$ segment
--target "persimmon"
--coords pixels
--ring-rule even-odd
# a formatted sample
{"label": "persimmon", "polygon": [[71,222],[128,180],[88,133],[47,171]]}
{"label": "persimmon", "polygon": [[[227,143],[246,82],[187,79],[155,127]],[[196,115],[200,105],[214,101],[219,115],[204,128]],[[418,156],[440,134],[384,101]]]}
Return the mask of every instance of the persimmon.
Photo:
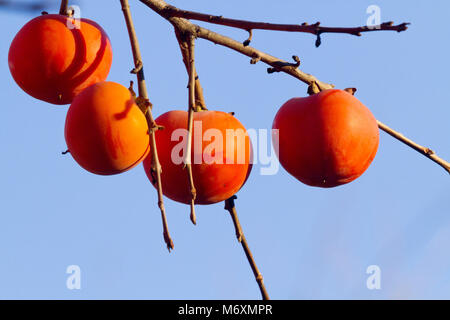
{"label": "persimmon", "polygon": [[319,187],[333,187],[351,182],[363,174],[370,165],[376,154],[379,142],[379,131],[376,119],[367,107],[362,104],[356,97],[342,90],[330,89],[310,96],[290,99],[279,110],[273,122],[273,129],[279,129],[273,132],[273,139],[278,134],[279,143],[277,153],[280,162],[287,171],[296,178],[307,185]]}
{"label": "persimmon", "polygon": [[136,166],[146,157],[150,149],[148,127],[145,116],[136,103],[129,90],[120,84],[112,82],[100,82],[90,86],[76,96],[68,111],[65,124],[65,138],[70,153],[80,166],[93,173],[103,175],[110,175],[123,172]]}
{"label": "persimmon", "polygon": [[12,75],[17,84],[27,93],[35,98],[54,104],[70,104],[75,96],[88,86],[106,79],[112,63],[112,50],[109,38],[104,30],[95,22],[85,18],[80,19],[78,25],[73,23],[73,19],[63,15],[47,14],[35,18],[28,22],[16,35],[11,44],[8,57],[9,67]]}
{"label": "persimmon", "polygon": [[[192,137],[191,162],[194,183],[196,190],[196,204],[211,204],[226,200],[240,190],[246,181],[251,171],[252,153],[251,142],[244,126],[233,115],[219,111],[202,111],[194,113],[194,121]],[[161,174],[163,194],[172,200],[187,204],[191,203],[191,196],[188,177],[182,161],[187,141],[187,126],[188,112],[175,110],[163,114],[157,118],[156,122],[165,128],[156,132],[156,142],[162,170]],[[155,187],[155,176],[151,173],[152,157],[150,153],[143,162],[145,171],[151,182]]]}

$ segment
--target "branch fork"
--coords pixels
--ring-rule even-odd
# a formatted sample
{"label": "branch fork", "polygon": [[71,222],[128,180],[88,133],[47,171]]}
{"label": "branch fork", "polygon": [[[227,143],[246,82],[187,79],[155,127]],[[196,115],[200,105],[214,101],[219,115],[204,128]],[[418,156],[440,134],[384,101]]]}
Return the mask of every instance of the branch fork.
{"label": "branch fork", "polygon": [[296,69],[300,66],[301,62],[298,56],[294,55],[292,57],[295,62],[296,63],[280,62],[282,61],[276,62],[274,63],[274,67],[268,68],[267,71],[269,74],[277,72],[281,72],[283,69],[281,68],[290,67]]}

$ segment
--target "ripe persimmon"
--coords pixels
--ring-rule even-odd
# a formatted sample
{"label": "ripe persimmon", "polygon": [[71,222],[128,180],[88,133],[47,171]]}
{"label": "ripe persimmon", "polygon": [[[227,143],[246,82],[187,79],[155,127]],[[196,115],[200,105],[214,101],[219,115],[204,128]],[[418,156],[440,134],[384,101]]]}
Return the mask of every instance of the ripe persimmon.
{"label": "ripe persimmon", "polygon": [[[194,113],[192,140],[191,159],[193,178],[197,194],[195,204],[210,204],[219,202],[227,199],[239,191],[246,181],[251,171],[252,153],[251,142],[244,126],[233,115],[220,111],[203,111]],[[157,131],[155,137],[162,170],[161,174],[163,194],[172,200],[187,204],[191,203],[191,197],[187,173],[184,167],[183,157],[187,140],[187,125],[188,113],[184,111],[170,111],[163,114],[156,119],[157,124],[163,126],[163,130]],[[151,182],[155,187],[155,176],[151,173],[152,157],[150,153],[143,162],[145,171]]]}
{"label": "ripe persimmon", "polygon": [[76,96],[68,111],[65,124],[65,137],[68,148],[71,154],[81,167],[93,173],[103,175],[110,175],[120,173],[132,168],[141,162],[149,152],[149,138],[147,121],[144,115],[135,102],[134,98],[126,87],[114,82],[100,82],[90,86]]}
{"label": "ripe persimmon", "polygon": [[74,24],[73,19],[63,15],[47,14],[35,18],[28,22],[16,35],[11,44],[8,57],[9,67],[12,75],[17,84],[27,93],[35,98],[54,104],[69,104],[77,94],[90,85],[106,79],[112,63],[112,51],[110,41],[104,30],[96,22],[83,18]]}
{"label": "ripe persimmon", "polygon": [[279,110],[273,122],[273,129],[278,129],[278,133],[274,131],[273,135],[278,134],[279,143],[277,154],[282,165],[289,173],[302,182],[308,185],[320,187],[333,187],[350,182],[357,178],[369,167],[377,152],[379,141],[379,131],[376,119],[367,107],[351,94],[341,90],[331,89],[306,97],[289,99]]}

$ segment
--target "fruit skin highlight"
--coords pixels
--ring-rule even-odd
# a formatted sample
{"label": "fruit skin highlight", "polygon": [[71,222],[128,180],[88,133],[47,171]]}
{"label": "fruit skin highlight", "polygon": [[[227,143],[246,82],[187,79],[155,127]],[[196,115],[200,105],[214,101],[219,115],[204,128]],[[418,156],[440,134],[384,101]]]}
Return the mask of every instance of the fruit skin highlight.
{"label": "fruit skin highlight", "polygon": [[104,30],[96,22],[83,18],[78,20],[80,28],[75,28],[77,22],[72,18],[55,14],[48,14],[34,18],[22,27],[13,40],[9,49],[8,60],[10,71],[17,84],[27,93],[35,98],[57,105],[69,104],[77,94],[90,85],[106,79],[112,63],[112,50],[109,38]]}
{"label": "fruit skin highlight", "polygon": [[[251,172],[252,152],[251,142],[244,126],[232,115],[221,111],[203,111],[194,113],[194,118],[191,159],[193,178],[197,194],[195,204],[210,204],[224,201],[232,196],[241,189]],[[179,161],[183,154],[180,148],[187,140],[187,127],[188,113],[184,111],[170,111],[158,117],[155,121],[165,129],[159,130],[155,134],[159,158],[162,168],[161,174],[163,194],[172,200],[187,204],[191,204],[191,197],[187,171],[183,168],[184,164]],[[156,176],[151,174],[152,155],[150,153],[143,163],[146,174],[155,187],[154,180]],[[238,138],[226,138],[226,129],[241,130],[243,143],[239,146]],[[213,151],[209,146],[217,140],[213,137],[207,137],[209,133],[217,133],[223,137],[222,142],[217,142],[217,148]],[[181,129],[186,132],[183,139],[175,133],[174,137],[172,142],[172,135],[175,129]],[[196,158],[202,160],[197,164]],[[230,151],[227,156],[227,145]],[[199,138],[204,140],[199,144]]]}
{"label": "fruit skin highlight", "polygon": [[342,90],[330,89],[307,97],[290,99],[279,110],[273,122],[273,129],[279,129],[278,133],[273,132],[273,142],[276,143],[276,134],[279,139],[279,147],[277,151],[277,155],[283,168],[300,181],[311,186],[328,188],[348,183],[361,176],[371,163],[375,156],[379,145],[379,131],[376,119],[367,107],[352,95]]}
{"label": "fruit skin highlight", "polygon": [[103,175],[117,174],[128,170],[136,166],[146,157],[150,149],[148,127],[146,119],[143,113],[136,104],[129,90],[120,84],[112,82],[100,82],[87,88],[76,97],[68,110],[65,126],[65,138],[70,153],[80,166],[93,173]]}

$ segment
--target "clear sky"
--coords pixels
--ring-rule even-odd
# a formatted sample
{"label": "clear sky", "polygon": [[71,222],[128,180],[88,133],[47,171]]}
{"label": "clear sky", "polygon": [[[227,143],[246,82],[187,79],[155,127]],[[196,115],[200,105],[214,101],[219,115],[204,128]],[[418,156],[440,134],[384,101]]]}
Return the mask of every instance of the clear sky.
{"label": "clear sky", "polygon": [[[10,43],[20,27],[37,14],[0,10],[2,25],[0,48],[0,147],[0,298],[129,299],[260,299],[259,291],[243,252],[236,239],[232,222],[222,203],[197,208],[197,227],[189,222],[189,207],[166,199],[167,215],[175,250],[169,254],[163,242],[160,215],[156,202],[156,194],[141,166],[121,175],[105,177],[91,174],[80,168],[70,155],[60,155],[66,148],[63,132],[67,106],[54,106],[31,98],[15,84],[8,69],[7,56]],[[332,189],[316,189],[302,184],[281,169],[275,176],[261,176],[257,165],[245,186],[238,194],[237,207],[243,228],[270,295],[273,299],[385,299],[450,298],[450,178],[442,168],[382,132],[379,151],[372,165],[362,177],[347,185]],[[301,58],[303,70],[340,88],[358,87],[357,97],[370,108],[378,119],[437,152],[443,158],[450,159],[449,57],[450,53],[448,16],[450,1],[438,0],[432,2],[399,0],[299,1],[290,0],[268,1],[255,0],[237,1],[177,0],[170,3],[179,7],[231,17],[285,23],[319,22],[332,26],[356,26],[366,24],[368,5],[380,6],[382,21],[412,22],[408,32],[376,32],[359,38],[347,35],[323,35],[321,48],[314,48],[315,37],[307,34],[254,31],[252,45],[284,60],[295,54]],[[250,65],[248,58],[200,39],[196,46],[197,66],[209,108],[233,112],[247,128],[270,128],[276,111],[288,98],[306,95],[306,85],[285,74],[267,74],[264,64]],[[150,96],[156,116],[172,109],[185,109],[187,102],[187,77],[171,25],[136,0],[130,0],[143,55]],[[119,1],[79,1],[82,16],[97,21],[109,34],[115,52],[109,79],[127,85],[131,78],[132,58]],[[81,269],[81,290],[69,290],[66,286],[66,267],[77,264]],[[366,268],[375,264],[381,268],[381,290],[368,290]],[[223,27],[210,27],[243,41],[248,34]],[[56,12],[60,5],[55,1],[48,11]]]}

